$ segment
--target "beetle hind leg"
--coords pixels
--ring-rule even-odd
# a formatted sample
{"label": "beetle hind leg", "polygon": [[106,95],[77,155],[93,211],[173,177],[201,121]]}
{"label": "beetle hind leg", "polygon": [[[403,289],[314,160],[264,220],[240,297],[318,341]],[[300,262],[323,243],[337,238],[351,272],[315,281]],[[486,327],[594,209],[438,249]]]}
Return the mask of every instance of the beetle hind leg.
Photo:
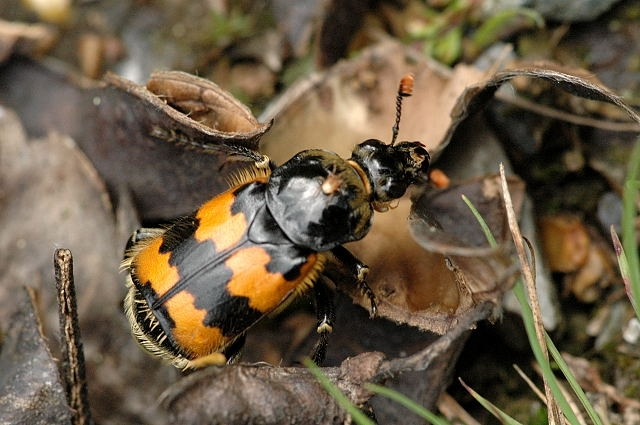
{"label": "beetle hind leg", "polygon": [[234,364],[239,362],[247,335],[243,334],[238,337],[229,345],[225,348],[223,352],[227,359],[226,364]]}
{"label": "beetle hind leg", "polygon": [[222,366],[226,364],[227,360],[226,356],[222,353],[218,352],[214,352],[205,356],[190,360],[187,361],[182,368],[185,370],[190,369],[199,369],[210,366]]}
{"label": "beetle hind leg", "polygon": [[121,263],[121,270],[128,270],[131,266],[134,257],[148,245],[153,238],[160,236],[165,233],[163,229],[151,228],[140,228],[133,232],[126,244],[124,257]]}

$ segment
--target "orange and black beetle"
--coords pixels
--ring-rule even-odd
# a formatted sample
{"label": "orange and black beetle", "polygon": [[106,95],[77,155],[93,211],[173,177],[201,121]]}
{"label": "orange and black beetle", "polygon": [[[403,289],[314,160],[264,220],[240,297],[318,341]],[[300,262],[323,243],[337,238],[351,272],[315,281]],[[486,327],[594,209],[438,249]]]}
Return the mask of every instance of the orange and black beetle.
{"label": "orange and black beetle", "polygon": [[334,313],[331,292],[323,278],[336,279],[323,273],[325,261],[340,261],[350,269],[371,301],[372,314],[375,314],[375,297],[365,281],[368,268],[354,257],[342,244],[363,238],[370,229],[374,210],[385,211],[391,202],[403,196],[410,184],[427,180],[430,156],[421,142],[403,142],[394,144],[398,129],[402,96],[411,95],[410,81],[403,79],[397,97],[398,110],[391,145],[370,138],[355,147],[350,158],[346,160],[327,150],[307,150],[299,153],[278,168],[258,163],[251,171],[238,176],[232,188],[208,201],[191,215],[180,218],[165,229],[140,229],[133,234],[127,247],[123,267],[127,273],[128,294],[125,300],[125,310],[135,336],[144,348],[183,369],[234,362],[242,347],[246,331],[261,319],[304,290],[313,287],[317,305],[319,341],[314,350],[313,359],[319,363],[325,355],[327,335],[332,331]]}

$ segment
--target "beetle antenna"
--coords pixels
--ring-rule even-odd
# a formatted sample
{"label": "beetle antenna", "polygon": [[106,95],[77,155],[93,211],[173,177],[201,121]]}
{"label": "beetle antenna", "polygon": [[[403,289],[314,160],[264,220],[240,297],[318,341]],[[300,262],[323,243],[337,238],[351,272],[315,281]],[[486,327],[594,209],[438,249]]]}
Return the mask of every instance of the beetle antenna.
{"label": "beetle antenna", "polygon": [[396,98],[396,117],[394,126],[392,128],[392,139],[390,145],[393,146],[396,140],[397,136],[399,132],[399,126],[401,117],[402,103],[404,97],[408,97],[412,95],[413,91],[414,81],[414,74],[406,74],[400,81]]}

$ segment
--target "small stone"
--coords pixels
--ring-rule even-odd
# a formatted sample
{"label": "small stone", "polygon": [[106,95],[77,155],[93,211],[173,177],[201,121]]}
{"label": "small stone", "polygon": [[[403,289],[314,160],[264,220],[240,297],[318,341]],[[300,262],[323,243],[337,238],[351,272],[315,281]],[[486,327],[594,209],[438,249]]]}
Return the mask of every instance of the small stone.
{"label": "small stone", "polygon": [[629,320],[623,331],[623,337],[624,341],[630,344],[638,344],[640,337],[640,321],[635,316]]}

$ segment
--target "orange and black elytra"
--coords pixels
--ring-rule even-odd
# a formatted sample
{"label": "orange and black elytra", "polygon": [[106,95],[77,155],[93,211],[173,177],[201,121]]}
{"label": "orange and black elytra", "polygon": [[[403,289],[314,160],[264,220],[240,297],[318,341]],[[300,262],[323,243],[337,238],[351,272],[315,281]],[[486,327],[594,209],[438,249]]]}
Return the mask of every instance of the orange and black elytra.
{"label": "orange and black elytra", "polygon": [[317,149],[302,151],[281,166],[275,167],[267,160],[260,161],[250,170],[236,176],[230,189],[208,201],[191,215],[177,219],[165,229],[139,229],[132,235],[126,249],[122,268],[126,271],[128,292],[125,301],[125,311],[135,337],[145,349],[184,370],[237,361],[247,331],[257,322],[303,291],[312,288],[316,298],[319,340],[311,356],[316,363],[322,363],[326,350],[327,338],[333,327],[334,311],[330,289],[324,279],[337,280],[323,269],[326,261],[340,261],[348,267],[371,302],[371,314],[375,315],[375,296],[364,280],[369,269],[341,245],[364,238],[371,227],[373,211],[386,211],[391,202],[403,196],[409,185],[427,180],[430,157],[425,146],[419,142],[395,142],[398,130],[402,98],[412,94],[413,77],[404,77],[398,89],[396,120],[390,145],[372,138],[355,146],[350,159],[343,159],[333,152]]}

